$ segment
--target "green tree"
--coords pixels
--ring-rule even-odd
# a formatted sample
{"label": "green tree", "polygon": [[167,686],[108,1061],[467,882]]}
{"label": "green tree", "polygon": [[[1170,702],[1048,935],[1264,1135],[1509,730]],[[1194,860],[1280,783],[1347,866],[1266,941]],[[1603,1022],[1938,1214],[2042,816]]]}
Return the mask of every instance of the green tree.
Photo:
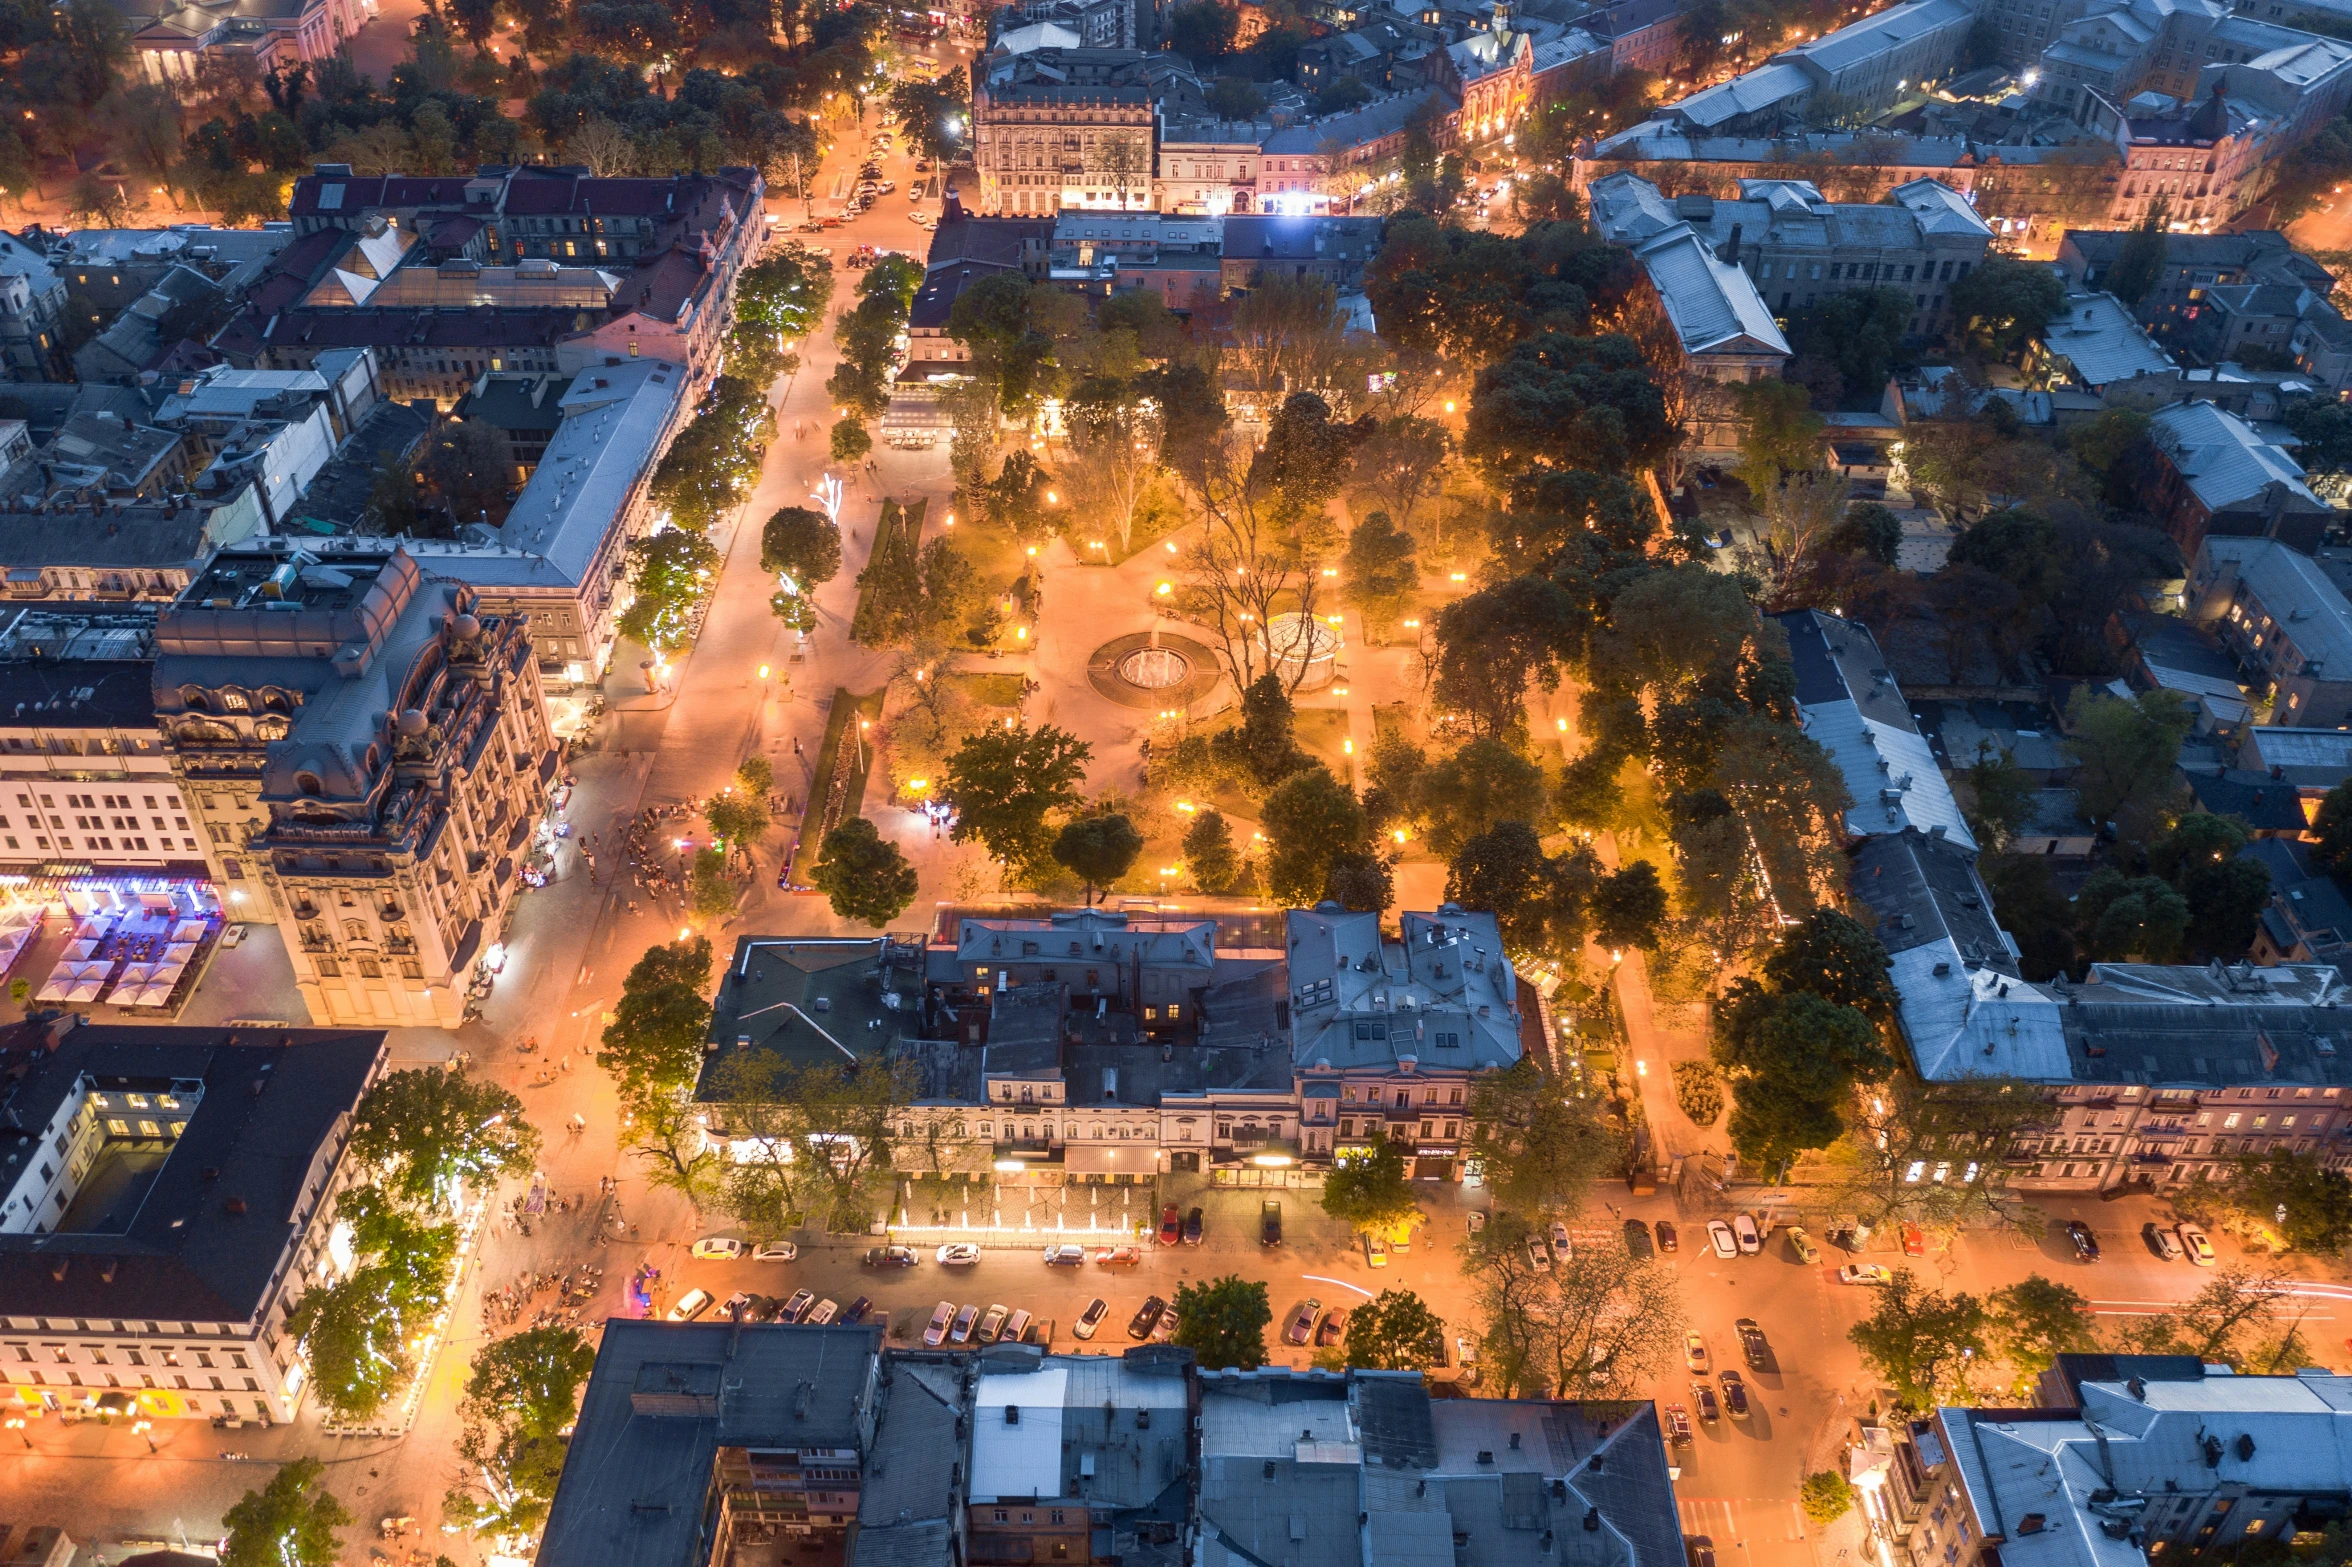
{"label": "green tree", "polygon": [[1822,907],[1811,912],[1802,922],[1786,929],[1761,970],[1767,983],[1779,991],[1805,990],[1879,1020],[1891,1020],[1899,998],[1891,979],[1892,960],[1881,941],[1872,932],[1841,911]]}
{"label": "green tree", "polygon": [[1384,1290],[1374,1299],[1353,1309],[1348,1315],[1345,1342],[1347,1364],[1352,1368],[1372,1370],[1418,1370],[1442,1363],[1444,1324],[1411,1290]]}
{"label": "green tree", "polygon": [[2127,699],[2093,693],[2087,684],[2076,688],[2068,703],[2066,749],[2076,764],[2075,784],[2084,816],[2094,823],[2112,820],[2128,807],[2170,792],[2180,744],[2193,727],[2194,718],[2178,693],[2156,688]]}
{"label": "green tree", "polygon": [[1821,465],[1821,438],[1826,421],[1811,410],[1805,388],[1781,379],[1761,379],[1737,384],[1735,390],[1737,406],[1744,424],[1740,442],[1740,475],[1759,502],[1791,475],[1810,472]]}
{"label": "green tree", "polygon": [[222,1567],[333,1567],[340,1559],[341,1540],[336,1531],[354,1522],[350,1514],[323,1484],[324,1465],[316,1457],[303,1457],[284,1465],[262,1490],[250,1490],[225,1513],[226,1537],[218,1556]]}
{"label": "green tree", "polygon": [[1172,11],[1170,27],[1170,48],[1197,66],[1205,66],[1233,51],[1239,22],[1238,12],[1216,0],[1186,0]]}
{"label": "green tree", "polygon": [[878,930],[885,927],[911,904],[919,888],[919,876],[895,843],[881,837],[872,822],[861,816],[844,820],[824,835],[817,864],[811,874],[811,884],[825,893],[834,912],[841,917],[858,919]]}
{"label": "green tree", "polygon": [[1853,1505],[1854,1488],[1842,1473],[1835,1470],[1823,1470],[1807,1475],[1800,1486],[1800,1505],[1808,1521],[1819,1527],[1825,1527],[1844,1515]]}
{"label": "green tree", "polygon": [[888,112],[915,149],[943,166],[957,162],[969,140],[970,108],[963,72],[948,71],[929,81],[906,79],[894,83],[888,96]]}
{"label": "green tree", "polygon": [[1450,449],[1450,441],[1444,426],[1436,421],[1411,414],[1384,419],[1355,449],[1355,481],[1393,508],[1399,529],[1410,529],[1417,504],[1437,491]]}
{"label": "green tree", "polygon": [[1239,766],[1257,786],[1269,789],[1310,763],[1296,741],[1294,709],[1281,677],[1268,672],[1254,680],[1241,692],[1239,727],[1218,733],[1212,740],[1212,746]]}
{"label": "green tree", "polygon": [[716,844],[696,848],[691,859],[690,897],[693,913],[708,918],[720,918],[732,912],[739,897],[739,889],[729,874],[729,852]]}
{"label": "green tree", "polygon": [[2035,786],[2031,775],[2015,764],[2009,753],[1998,749],[1988,740],[1982,740],[1975,760],[1963,771],[1971,801],[1966,820],[1981,847],[1995,851],[2002,850],[2032,814]]}
{"label": "green tree", "polygon": [[1445,900],[1495,914],[1507,949],[1520,954],[1581,947],[1590,897],[1599,878],[1597,862],[1587,848],[1552,857],[1545,854],[1535,829],[1525,822],[1505,820],[1464,842],[1450,864]]}
{"label": "green tree", "polygon": [[1515,344],[1506,358],[1479,373],[1463,440],[1463,452],[1497,478],[1510,478],[1539,463],[1629,472],[1655,465],[1670,454],[1682,436],[1635,342],[1621,334],[1587,338],[1547,331]]}
{"label": "green tree", "polygon": [[1479,1160],[1497,1207],[1527,1212],[1567,1212],[1578,1208],[1598,1176],[1623,1170],[1624,1144],[1603,1117],[1597,1100],[1569,1096],[1530,1059],[1524,1058],[1507,1068],[1473,1077],[1464,1114],[1469,1137],[1466,1154]]}
{"label": "green tree", "polygon": [[1841,525],[1831,540],[1832,547],[1846,554],[1892,567],[1896,562],[1902,536],[1902,522],[1893,510],[1879,502],[1866,501],[1851,504]]}
{"label": "green tree", "polygon": [[458,419],[445,422],[435,434],[422,461],[425,478],[457,523],[491,522],[504,518],[508,493],[516,487],[515,467],[503,436],[486,421]]}
{"label": "green tree", "polygon": [[2323,1164],[2318,1157],[2281,1147],[2260,1155],[2241,1155],[2233,1162],[2217,1193],[2226,1208],[2250,1223],[2272,1230],[2297,1250],[2323,1256],[2336,1256],[2352,1243],[2352,1178]]}
{"label": "green tree", "polygon": [[2177,819],[2171,829],[2147,846],[2149,868],[2170,882],[2186,902],[2190,914],[2185,936],[2196,956],[2234,959],[2243,955],[2252,940],[2257,919],[2270,896],[2269,870],[2262,862],[2240,853],[2250,836],[2240,819],[2190,811]]}
{"label": "green tree", "polygon": [[713,953],[708,937],[698,937],[648,948],[626,976],[614,1020],[603,1032],[599,1062],[612,1077],[623,1104],[632,1109],[679,1095],[692,1086],[699,1071],[712,1008],[702,992],[708,983]]}
{"label": "green tree", "polygon": [[581,1390],[593,1367],[596,1351],[576,1329],[540,1325],[492,1342],[475,1355],[460,1412],[465,1424],[458,1451],[466,1461],[443,1504],[450,1521],[486,1534],[534,1533],[544,1522],[562,1471]]}
{"label": "green tree", "polygon": [[1424,769],[1414,784],[1412,803],[1415,815],[1423,822],[1426,845],[1439,858],[1452,861],[1469,840],[1507,820],[1528,822],[1542,819],[1546,793],[1541,767],[1504,739],[1480,736]]}
{"label": "green tree", "polygon": [[752,861],[754,849],[769,829],[770,821],[764,792],[754,795],[731,783],[704,804],[704,815],[716,842],[725,845],[729,855],[740,854],[747,865]]}
{"label": "green tree", "polygon": [[839,526],[823,513],[806,507],[783,507],[771,515],[762,531],[761,570],[790,576],[801,595],[810,594],[837,575],[843,560]]}
{"label": "green tree", "polygon": [[2352,864],[2352,778],[2332,787],[2322,799],[2311,823],[2311,831],[2316,840],[2310,848],[2310,858],[2323,869],[2340,873]]}
{"label": "green tree", "polygon": [[1846,1109],[1858,1083],[1882,1081],[1896,1065],[1881,1046],[1878,1029],[1864,1013],[1807,990],[1773,992],[1743,978],[1732,983],[1717,1010],[1713,1058],[1735,1079],[1735,1102],[1727,1130],[1744,1160],[1768,1167],[1779,1166],[1804,1150],[1829,1147],[1843,1132]]}
{"label": "green tree", "polygon": [[1412,537],[1397,527],[1386,510],[1373,510],[1349,534],[1341,569],[1343,589],[1369,626],[1385,630],[1410,614],[1418,599],[1419,569]]}
{"label": "green tree", "polygon": [[1082,880],[1087,905],[1092,906],[1098,889],[1107,890],[1129,872],[1144,847],[1144,837],[1125,813],[1105,812],[1080,817],[1064,826],[1053,842],[1053,859]]}
{"label": "green tree", "polygon": [[956,842],[980,841],[997,860],[1017,870],[1032,870],[1049,863],[1053,839],[1044,821],[1049,812],[1077,807],[1092,747],[1050,724],[1031,731],[1024,724],[1009,728],[985,728],[966,738],[950,756],[938,794],[959,813],[952,835]]}
{"label": "green tree", "polygon": [[1985,1306],[1972,1295],[1927,1290],[1910,1269],[1897,1269],[1890,1284],[1877,1290],[1871,1316],[1847,1330],[1866,1365],[1884,1379],[1904,1408],[1922,1412],[1941,1402],[1967,1398],[1975,1361],[1984,1357],[1989,1319]]}
{"label": "green tree", "polygon": [[1520,574],[1456,600],[1439,612],[1434,629],[1438,648],[1437,674],[1431,694],[1441,707],[1464,714],[1479,736],[1504,737],[1524,730],[1527,687],[1532,679],[1548,690],[1557,684],[1559,660],[1576,649],[1566,640],[1566,629],[1574,624],[1574,600],[1554,583],[1540,576]]}
{"label": "green tree", "polygon": [[2170,884],[2155,876],[2128,877],[2110,864],[2096,870],[2077,894],[2077,913],[2088,945],[2099,958],[2166,962],[2178,948],[2190,922],[2189,904]]}
{"label": "green tree", "polygon": [[1325,1177],[1321,1201],[1324,1212],[1360,1231],[1383,1231],[1414,1212],[1415,1192],[1406,1174],[1402,1145],[1381,1136],[1361,1151],[1342,1154]]}
{"label": "green tree", "polygon": [[871,450],[873,443],[871,434],[861,419],[853,416],[840,419],[832,426],[828,443],[829,455],[835,463],[853,464],[864,459]]}
{"label": "green tree", "polygon": [[1994,254],[1983,261],[1965,278],[1955,283],[1949,294],[1955,316],[1967,324],[1971,334],[1998,355],[2007,356],[2044,331],[2051,317],[2065,306],[2066,284],[2048,265]]}
{"label": "green tree", "polygon": [[1268,795],[1260,817],[1269,846],[1267,868],[1270,894],[1280,905],[1308,907],[1325,895],[1335,863],[1343,856],[1363,850],[1369,833],[1361,805],[1347,786],[1318,763],[1290,775]]}
{"label": "green tree", "polygon": [[500,1178],[520,1175],[530,1169],[541,1139],[524,1118],[521,1100],[498,1084],[470,1078],[464,1071],[427,1068],[387,1073],[372,1085],[354,1112],[348,1151],[373,1173],[377,1186],[402,1201],[428,1211],[449,1210],[467,1193],[479,1198]]}
{"label": "green tree", "polygon": [[2120,252],[2103,279],[2104,290],[2134,312],[2162,275],[2168,242],[2169,203],[2161,197],[2152,206],[2142,222],[2129,231]]}
{"label": "green tree", "polygon": [[1201,808],[1184,834],[1181,844],[1182,859],[1196,887],[1206,894],[1222,893],[1232,887],[1241,872],[1241,861],[1236,851],[1230,826],[1222,814],[1213,808]]}
{"label": "green tree", "polygon": [[288,1328],[296,1334],[310,1367],[313,1391],[327,1411],[346,1420],[363,1420],[382,1407],[411,1368],[400,1317],[391,1296],[392,1280],[382,1269],[362,1268],[345,1281],[309,1290],[287,1318]]}
{"label": "green tree", "polygon": [[1173,1342],[1192,1351],[1203,1370],[1254,1370],[1265,1364],[1265,1330],[1272,1319],[1266,1284],[1230,1274],[1200,1283],[1179,1285],[1174,1303],[1180,1319]]}
{"label": "green tree", "polygon": [[617,621],[620,633],[662,654],[684,647],[691,633],[693,611],[706,595],[719,565],[718,553],[705,537],[681,528],[668,528],[632,541],[627,550],[629,576],[634,596]]}
{"label": "green tree", "polygon": [[1667,895],[1653,864],[1639,859],[1602,878],[1593,893],[1589,908],[1595,940],[1616,950],[1634,946],[1654,951],[1663,939],[1667,905]]}
{"label": "green tree", "polygon": [[1986,1325],[1992,1342],[2016,1373],[2016,1388],[2023,1390],[2062,1353],[2094,1349],[2098,1341],[2089,1300],[2073,1288],[2032,1273],[2024,1279],[1990,1292]]}

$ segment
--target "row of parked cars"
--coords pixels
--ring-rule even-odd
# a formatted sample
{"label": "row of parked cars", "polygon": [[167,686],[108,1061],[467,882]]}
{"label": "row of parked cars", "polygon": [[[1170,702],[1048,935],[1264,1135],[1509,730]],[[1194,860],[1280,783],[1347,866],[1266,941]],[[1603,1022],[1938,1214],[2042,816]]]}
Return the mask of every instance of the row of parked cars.
{"label": "row of parked cars", "polygon": [[[865,1322],[874,1309],[871,1298],[859,1295],[845,1309],[832,1299],[819,1299],[812,1290],[802,1288],[786,1298],[738,1291],[719,1304],[720,1315],[734,1322],[850,1326]],[[679,1323],[696,1321],[711,1311],[715,1300],[709,1291],[695,1287],[679,1298],[665,1314],[666,1321]]]}
{"label": "row of parked cars", "polygon": [[[1751,1416],[1750,1396],[1743,1372],[1732,1368],[1713,1368],[1710,1351],[1702,1334],[1695,1329],[1685,1332],[1685,1366],[1692,1375],[1689,1405],[1674,1403],[1664,1406],[1666,1433],[1671,1444],[1686,1444],[1693,1439],[1692,1409],[1696,1410],[1700,1425],[1715,1425],[1727,1412],[1731,1419],[1744,1420]],[[1773,1369],[1769,1340],[1754,1319],[1742,1317],[1734,1321],[1743,1359],[1751,1373]]]}
{"label": "row of parked cars", "polygon": [[[1024,1309],[939,1301],[923,1333],[927,1348],[981,1346],[1002,1342],[1019,1342],[1051,1347],[1055,1329],[1054,1319],[1035,1317]],[[1173,1337],[1179,1321],[1177,1312],[1163,1298],[1153,1294],[1144,1301],[1127,1325],[1130,1339],[1166,1342]],[[1092,1340],[1111,1310],[1106,1299],[1094,1298],[1073,1325],[1073,1335],[1080,1340]]]}

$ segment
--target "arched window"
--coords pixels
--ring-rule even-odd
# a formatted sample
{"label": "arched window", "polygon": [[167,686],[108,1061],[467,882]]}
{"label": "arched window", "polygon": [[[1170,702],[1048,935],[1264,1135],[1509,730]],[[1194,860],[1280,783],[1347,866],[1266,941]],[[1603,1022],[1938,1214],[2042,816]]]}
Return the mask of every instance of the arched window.
{"label": "arched window", "polygon": [[295,785],[298,792],[306,795],[317,796],[323,794],[323,786],[319,776],[314,772],[306,769],[297,772],[295,776]]}
{"label": "arched window", "polygon": [[183,706],[190,711],[199,712],[210,712],[210,702],[206,693],[199,688],[192,686],[187,686],[181,691]]}
{"label": "arched window", "polygon": [[291,729],[288,720],[282,717],[263,717],[256,722],[255,729],[257,736],[265,742],[283,741]]}

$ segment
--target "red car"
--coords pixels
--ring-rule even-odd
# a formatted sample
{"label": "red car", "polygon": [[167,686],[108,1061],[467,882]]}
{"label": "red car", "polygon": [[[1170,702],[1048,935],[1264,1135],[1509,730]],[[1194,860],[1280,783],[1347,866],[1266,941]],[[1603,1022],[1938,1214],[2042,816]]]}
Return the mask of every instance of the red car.
{"label": "red car", "polygon": [[1906,1222],[1900,1228],[1902,1247],[1905,1256],[1920,1257],[1925,1254],[1924,1235],[1916,1225]]}
{"label": "red car", "polygon": [[1179,1206],[1167,1203],[1164,1207],[1159,1229],[1159,1239],[1162,1244],[1172,1246],[1180,1244],[1182,1236],[1182,1219]]}

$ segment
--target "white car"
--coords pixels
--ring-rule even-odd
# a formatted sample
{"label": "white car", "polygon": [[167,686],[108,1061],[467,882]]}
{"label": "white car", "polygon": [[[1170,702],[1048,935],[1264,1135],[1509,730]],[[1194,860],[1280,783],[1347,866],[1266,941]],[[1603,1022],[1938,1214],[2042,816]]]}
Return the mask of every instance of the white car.
{"label": "white car", "polygon": [[1739,1248],[1731,1226],[1720,1220],[1709,1220],[1707,1230],[1712,1249],[1719,1258],[1729,1259],[1736,1257]]}
{"label": "white car", "polygon": [[1762,1243],[1761,1234],[1753,1218],[1745,1213],[1739,1213],[1731,1220],[1738,1251],[1742,1254],[1760,1254]]}
{"label": "white car", "polygon": [[1541,1239],[1530,1237],[1526,1243],[1526,1253],[1531,1267],[1538,1272],[1549,1272],[1552,1266],[1552,1260]]}
{"label": "white car", "polygon": [[2199,1266],[2215,1266],[2216,1252],[2206,1232],[2193,1223],[2183,1222],[2176,1227],[2176,1233],[2191,1262]]}
{"label": "white car", "polygon": [[665,1315],[666,1320],[673,1323],[693,1321],[711,1308],[714,1299],[707,1291],[697,1288],[689,1291],[676,1302]]}
{"label": "white car", "polygon": [[747,1246],[741,1239],[715,1236],[702,1238],[693,1244],[692,1254],[695,1258],[709,1260],[734,1260],[743,1256]]}
{"label": "white car", "polygon": [[1549,1237],[1550,1249],[1556,1262],[1565,1263],[1571,1260],[1573,1253],[1570,1237],[1564,1222],[1556,1220],[1549,1224]]}
{"label": "white car", "polygon": [[1856,1285],[1886,1286],[1894,1282],[1891,1268],[1879,1264],[1857,1263],[1843,1266],[1837,1272],[1841,1284]]}
{"label": "white car", "polygon": [[1047,1245],[1043,1250],[1043,1262],[1049,1266],[1080,1266],[1084,1264],[1087,1254],[1084,1247],[1076,1244]]}
{"label": "white car", "polygon": [[945,1265],[974,1265],[980,1260],[981,1250],[977,1243],[965,1242],[943,1244],[939,1247],[935,1255],[936,1262]]}
{"label": "white car", "polygon": [[818,1302],[801,1320],[803,1324],[817,1326],[832,1324],[837,1319],[839,1312],[839,1305],[831,1299],[825,1299]]}
{"label": "white car", "polygon": [[927,1347],[939,1347],[944,1343],[957,1311],[956,1303],[943,1301],[937,1304],[925,1330],[923,1340]]}
{"label": "white car", "polygon": [[794,1242],[778,1240],[759,1243],[751,1252],[754,1261],[794,1261],[797,1257],[797,1246]]}

